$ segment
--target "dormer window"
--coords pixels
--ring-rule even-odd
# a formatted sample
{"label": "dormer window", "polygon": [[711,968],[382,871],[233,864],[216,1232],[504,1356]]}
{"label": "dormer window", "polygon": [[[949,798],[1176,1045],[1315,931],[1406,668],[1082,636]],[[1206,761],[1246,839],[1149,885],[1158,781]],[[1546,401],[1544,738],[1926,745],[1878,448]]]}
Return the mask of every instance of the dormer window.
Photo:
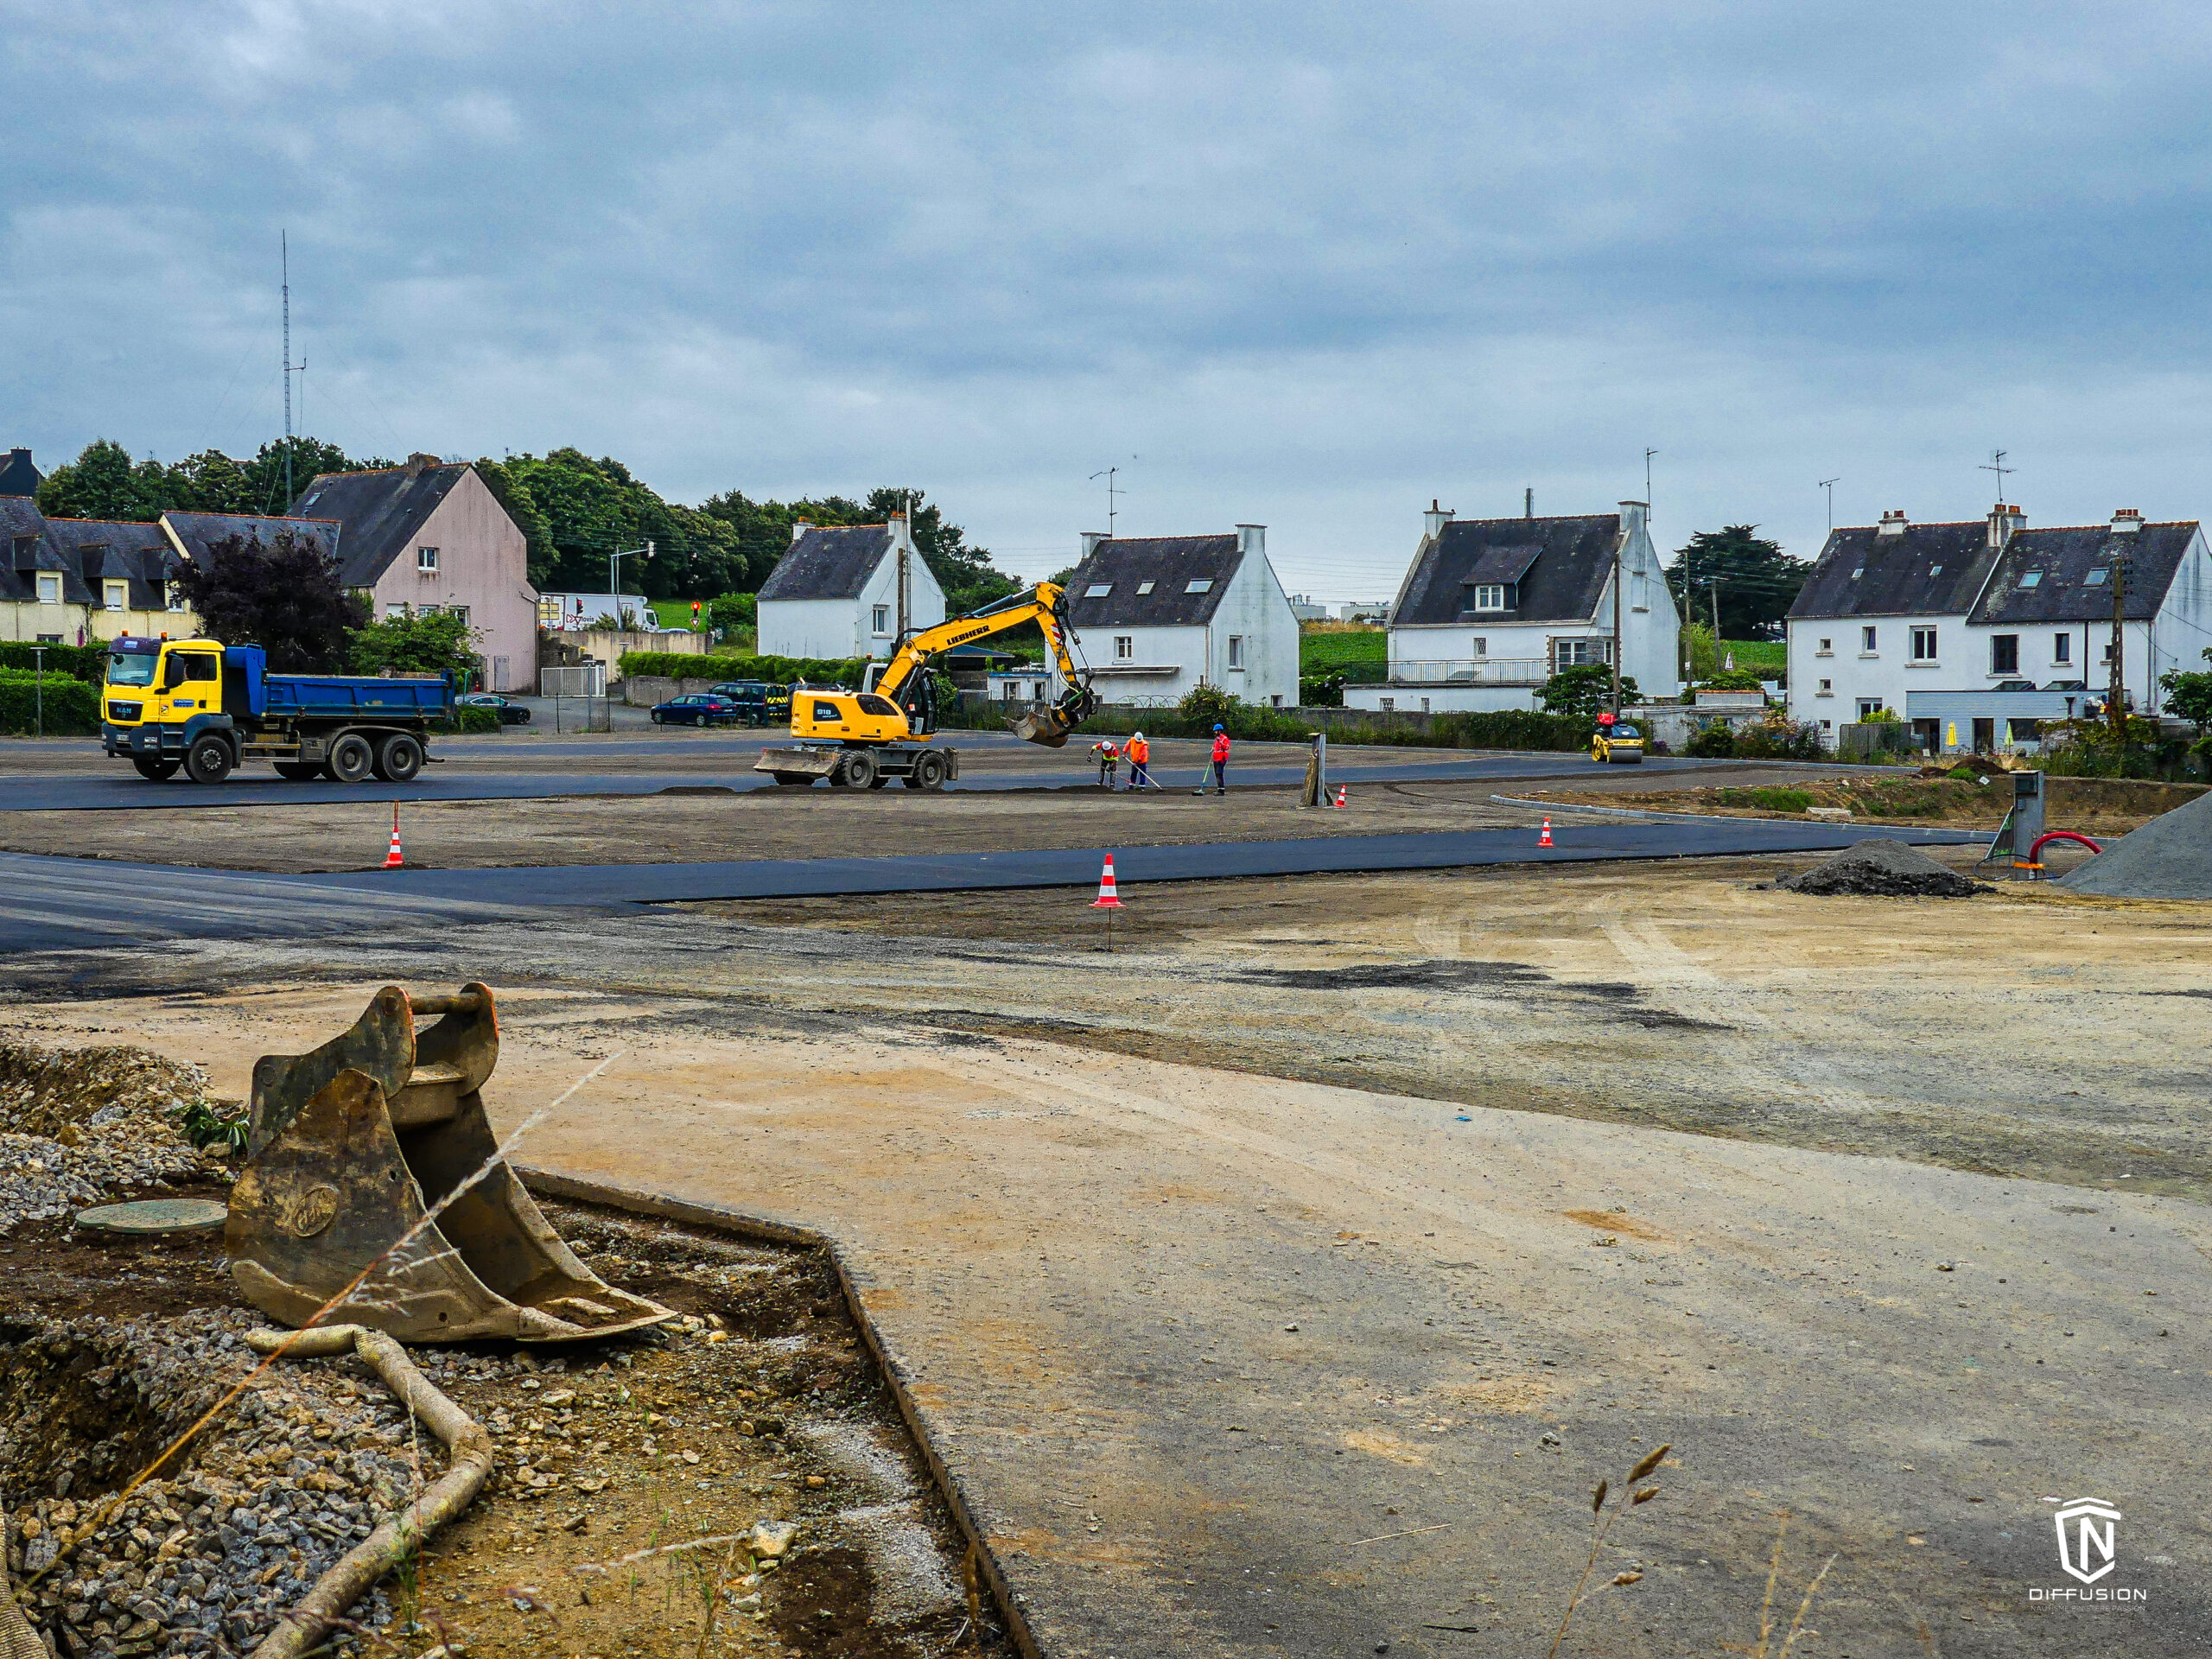
{"label": "dormer window", "polygon": [[1509,608],[1507,595],[1509,584],[1484,583],[1474,585],[1473,609],[1478,612],[1501,612]]}
{"label": "dormer window", "polygon": [[1198,578],[1188,582],[1185,589],[1186,594],[1202,594],[1210,592],[1212,583],[1211,579]]}
{"label": "dormer window", "polygon": [[1085,597],[1090,599],[1100,599],[1107,596],[1111,593],[1112,583],[1092,583],[1086,588]]}
{"label": "dormer window", "polygon": [[1152,579],[1140,582],[1136,590],[1137,596],[1147,596],[1153,592],[1156,583]]}

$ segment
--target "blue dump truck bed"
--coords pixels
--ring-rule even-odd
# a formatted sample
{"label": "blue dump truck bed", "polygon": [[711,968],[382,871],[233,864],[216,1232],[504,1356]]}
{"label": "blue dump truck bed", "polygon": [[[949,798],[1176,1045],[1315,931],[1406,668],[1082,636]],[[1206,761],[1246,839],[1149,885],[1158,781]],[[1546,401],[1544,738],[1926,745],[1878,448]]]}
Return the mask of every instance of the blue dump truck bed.
{"label": "blue dump truck bed", "polygon": [[447,679],[425,677],[395,678],[267,673],[264,653],[258,646],[230,646],[224,649],[225,677],[234,684],[226,688],[226,703],[235,703],[243,692],[244,711],[255,720],[445,717],[451,713],[453,688]]}

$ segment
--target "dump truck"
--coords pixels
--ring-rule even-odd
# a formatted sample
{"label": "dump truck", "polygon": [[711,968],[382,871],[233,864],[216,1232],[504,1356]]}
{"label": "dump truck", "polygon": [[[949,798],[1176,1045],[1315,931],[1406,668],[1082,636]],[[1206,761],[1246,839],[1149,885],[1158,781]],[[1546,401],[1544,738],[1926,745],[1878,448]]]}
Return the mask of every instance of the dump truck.
{"label": "dump truck", "polygon": [[194,783],[219,784],[246,759],[267,759],[283,778],[353,783],[371,778],[401,783],[416,777],[426,762],[429,729],[453,714],[454,689],[450,677],[379,677],[269,673],[264,650],[257,645],[125,636],[111,639],[101,701],[103,747],[107,756],[125,759],[148,781],[164,781],[181,770]]}
{"label": "dump truck", "polygon": [[1090,672],[1077,665],[1073,652],[1078,643],[1069,622],[1067,596],[1059,586],[1048,582],[931,628],[903,633],[887,662],[870,664],[860,691],[795,686],[791,694],[791,745],[766,748],[753,767],[783,785],[805,786],[822,778],[834,787],[881,788],[896,778],[910,789],[938,790],[958,777],[959,753],[951,745],[921,742],[937,731],[936,690],[929,664],[944,651],[1033,620],[1039,624],[1065,686],[1052,707],[1007,722],[1025,741],[1057,748],[1097,707]]}

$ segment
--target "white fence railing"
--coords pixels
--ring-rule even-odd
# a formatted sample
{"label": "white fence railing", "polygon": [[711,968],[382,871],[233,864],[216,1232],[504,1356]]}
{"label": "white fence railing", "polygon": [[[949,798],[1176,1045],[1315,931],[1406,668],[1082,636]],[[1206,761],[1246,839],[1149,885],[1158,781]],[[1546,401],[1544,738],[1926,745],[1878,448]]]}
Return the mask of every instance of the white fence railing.
{"label": "white fence railing", "polygon": [[1393,658],[1389,664],[1389,681],[1394,683],[1431,683],[1540,685],[1550,677],[1545,658],[1484,658],[1466,659],[1425,660]]}

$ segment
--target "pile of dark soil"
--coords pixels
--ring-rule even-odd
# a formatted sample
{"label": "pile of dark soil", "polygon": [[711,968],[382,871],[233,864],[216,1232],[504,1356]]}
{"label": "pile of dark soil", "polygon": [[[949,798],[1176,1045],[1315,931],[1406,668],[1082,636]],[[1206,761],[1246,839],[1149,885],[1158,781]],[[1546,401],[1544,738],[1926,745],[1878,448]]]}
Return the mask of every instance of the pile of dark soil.
{"label": "pile of dark soil", "polygon": [[2108,847],[2105,852],[2059,879],[2058,884],[2073,891],[2112,896],[2154,899],[2212,899],[2212,795],[2206,795],[2157,817]]}
{"label": "pile of dark soil", "polygon": [[1810,870],[1779,880],[1776,885],[1785,890],[1821,896],[1843,895],[1955,898],[1994,890],[1957,872],[1922,852],[1894,839],[1872,839],[1858,843]]}

